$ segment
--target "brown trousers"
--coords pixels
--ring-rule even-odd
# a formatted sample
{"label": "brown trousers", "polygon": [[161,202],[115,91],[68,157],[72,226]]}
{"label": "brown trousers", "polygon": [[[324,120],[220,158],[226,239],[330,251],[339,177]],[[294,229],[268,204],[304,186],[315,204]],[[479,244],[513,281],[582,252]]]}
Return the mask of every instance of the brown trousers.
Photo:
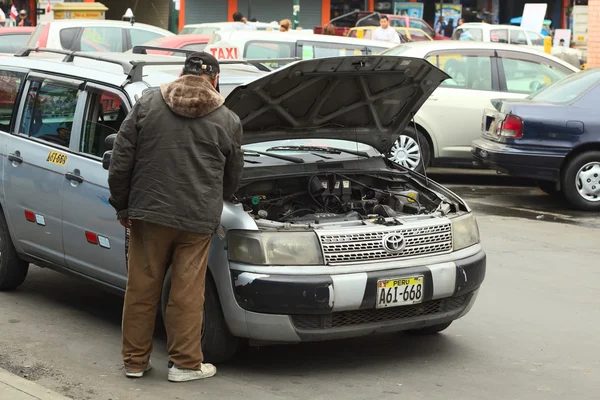
{"label": "brown trousers", "polygon": [[133,219],[130,234],[128,261],[128,276],[122,321],[122,355],[126,370],[130,372],[141,372],[150,360],[157,308],[166,271],[170,260],[172,261],[171,286],[165,320],[168,339],[169,360],[182,369],[199,369],[203,360],[201,345],[201,333],[204,303],[205,281],[208,257],[212,235],[192,233]]}

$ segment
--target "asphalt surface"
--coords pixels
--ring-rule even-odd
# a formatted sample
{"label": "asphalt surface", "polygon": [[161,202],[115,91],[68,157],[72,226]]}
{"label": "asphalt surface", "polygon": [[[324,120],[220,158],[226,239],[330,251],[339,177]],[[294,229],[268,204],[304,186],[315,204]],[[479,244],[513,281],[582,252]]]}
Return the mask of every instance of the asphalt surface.
{"label": "asphalt surface", "polygon": [[120,353],[121,298],[87,283],[33,266],[25,284],[17,291],[0,294],[0,366],[75,399],[246,399],[445,399],[521,399],[598,399],[600,390],[600,313],[599,214],[573,212],[560,200],[547,196],[527,182],[486,173],[474,175],[452,170],[441,175],[432,170],[431,177],[445,183],[467,200],[477,214],[483,243],[488,254],[488,272],[477,302],[471,312],[440,335],[422,338],[399,334],[323,343],[254,348],[245,351],[230,363],[218,366],[218,376],[205,381],[180,384],[166,382],[167,363],[164,329],[157,328],[153,358],[154,370],[141,380],[127,380],[123,375]]}

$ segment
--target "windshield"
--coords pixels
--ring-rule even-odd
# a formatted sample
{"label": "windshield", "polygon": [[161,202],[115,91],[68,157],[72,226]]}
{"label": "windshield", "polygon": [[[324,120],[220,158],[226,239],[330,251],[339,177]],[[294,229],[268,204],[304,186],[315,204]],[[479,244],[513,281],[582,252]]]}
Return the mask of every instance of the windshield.
{"label": "windshield", "polygon": [[589,70],[573,74],[540,91],[529,96],[529,98],[538,101],[560,104],[564,104],[569,103],[575,100],[597,85],[600,81],[600,70]]}
{"label": "windshield", "polygon": [[411,49],[411,46],[410,46],[402,44],[387,50],[381,53],[381,55],[385,55],[396,56],[400,55],[407,51]]}

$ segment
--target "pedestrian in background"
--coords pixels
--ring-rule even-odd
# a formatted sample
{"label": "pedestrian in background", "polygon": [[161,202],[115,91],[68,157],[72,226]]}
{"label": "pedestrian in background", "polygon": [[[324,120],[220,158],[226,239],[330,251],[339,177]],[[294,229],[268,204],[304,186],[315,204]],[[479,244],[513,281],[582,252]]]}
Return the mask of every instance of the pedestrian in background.
{"label": "pedestrian in background", "polygon": [[323,27],[322,32],[322,34],[325,35],[335,35],[335,26],[332,24],[327,24]]}
{"label": "pedestrian in background", "polygon": [[376,29],[373,35],[373,40],[387,41],[399,44],[401,43],[400,38],[396,30],[389,26],[389,18],[385,15],[380,16],[380,27],[376,28]]}
{"label": "pedestrian in background", "polygon": [[443,15],[441,15],[438,20],[435,26],[435,32],[438,34],[443,36],[446,25],[445,18]]}
{"label": "pedestrian in background", "polygon": [[19,16],[16,20],[16,26],[23,27],[28,26],[32,26],[32,24],[27,18],[28,15],[26,9],[25,11],[24,9],[19,12]]}
{"label": "pedestrian in background", "polygon": [[280,29],[278,29],[282,32],[289,32],[291,28],[292,23],[291,22],[289,19],[285,19],[280,21]]}
{"label": "pedestrian in background", "polygon": [[451,38],[454,32],[454,21],[453,19],[449,19],[448,23],[445,27],[444,30],[444,36]]}
{"label": "pedestrian in background", "polygon": [[253,25],[248,23],[246,18],[245,18],[241,12],[234,12],[232,16],[233,21],[234,21],[230,28],[233,30],[256,30],[256,27]]}
{"label": "pedestrian in background", "polygon": [[217,91],[220,69],[218,61],[209,53],[197,52],[187,56],[181,76],[173,82],[146,91],[137,102],[121,126],[115,142],[108,177],[110,200],[122,225],[130,230],[128,261],[128,275],[122,321],[122,354],[127,378],[141,378],[151,367],[150,359],[157,307],[166,271],[170,262],[172,279],[165,319],[169,359],[168,380],[178,382],[207,378],[216,374],[215,366],[203,362],[201,338],[207,263],[212,236],[219,225],[224,199],[229,199],[238,188],[244,162],[241,148],[242,126],[239,117],[224,105],[224,99]]}

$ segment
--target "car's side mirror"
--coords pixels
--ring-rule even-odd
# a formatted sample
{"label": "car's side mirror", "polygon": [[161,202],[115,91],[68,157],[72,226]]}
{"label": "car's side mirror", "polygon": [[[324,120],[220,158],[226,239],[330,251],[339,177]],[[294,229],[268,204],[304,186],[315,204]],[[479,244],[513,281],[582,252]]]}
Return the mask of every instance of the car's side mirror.
{"label": "car's side mirror", "polygon": [[107,150],[112,150],[114,146],[115,141],[117,137],[117,134],[111,134],[105,138],[105,143]]}
{"label": "car's side mirror", "polygon": [[112,153],[112,149],[108,151],[104,152],[102,161],[102,165],[105,170],[108,170],[110,166],[111,157]]}

